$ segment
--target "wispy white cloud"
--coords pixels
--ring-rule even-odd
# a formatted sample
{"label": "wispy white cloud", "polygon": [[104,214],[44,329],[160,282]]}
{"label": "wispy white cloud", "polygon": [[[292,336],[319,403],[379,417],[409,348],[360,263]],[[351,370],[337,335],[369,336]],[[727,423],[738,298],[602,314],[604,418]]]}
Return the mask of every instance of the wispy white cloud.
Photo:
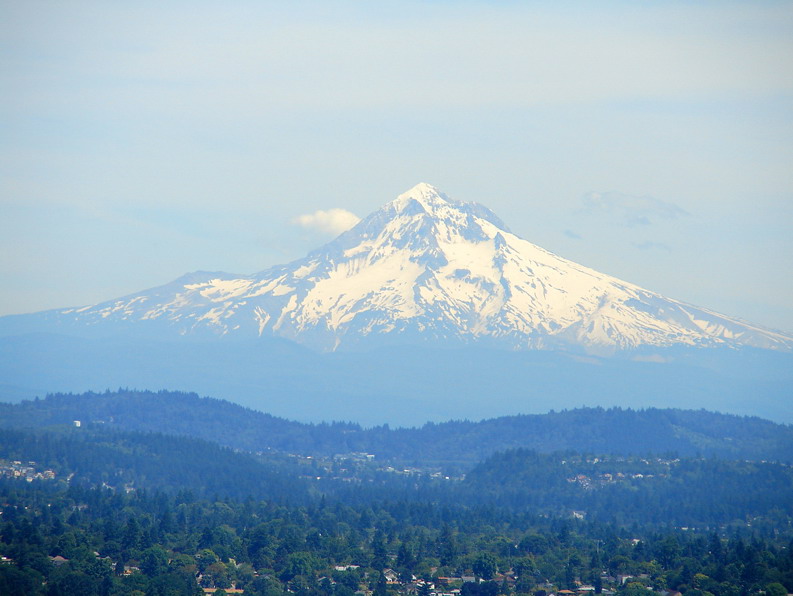
{"label": "wispy white cloud", "polygon": [[[201,119],[224,117],[248,122],[261,120],[270,110],[321,109],[523,107],[610,101],[659,100],[733,96],[779,95],[793,91],[786,61],[768,58],[790,54],[789,28],[769,25],[789,17],[787,7],[764,3],[749,7],[687,8],[660,6],[622,13],[616,20],[611,10],[582,10],[574,19],[566,9],[513,6],[497,9],[475,2],[466,10],[408,2],[397,19],[348,2],[335,14],[312,19],[299,11],[277,10],[265,2],[256,8],[229,10],[221,16],[210,6],[191,6],[191,19],[186,21],[180,4],[145,9],[123,5],[54,7],[45,20],[33,9],[16,8],[0,33],[12,40],[17,54],[5,82],[15,85],[15,104],[27,105],[118,112],[118,103],[137,114],[143,106],[156,113],[188,115]],[[41,93],[57,86],[58,93]]]}
{"label": "wispy white cloud", "polygon": [[667,252],[671,252],[671,247],[666,244],[661,242],[647,241],[637,242],[632,243],[633,246],[641,250],[659,250]]}
{"label": "wispy white cloud", "polygon": [[313,213],[301,215],[293,219],[292,223],[306,229],[326,234],[338,235],[350,229],[360,221],[359,217],[353,213],[344,209],[337,208],[333,208],[328,210],[318,210]]}
{"label": "wispy white cloud", "polygon": [[685,210],[673,203],[647,195],[639,196],[610,191],[611,192],[591,192],[581,198],[584,205],[584,212],[592,214],[600,213],[615,216],[624,224],[630,226],[649,225],[660,219],[672,220],[688,214]]}

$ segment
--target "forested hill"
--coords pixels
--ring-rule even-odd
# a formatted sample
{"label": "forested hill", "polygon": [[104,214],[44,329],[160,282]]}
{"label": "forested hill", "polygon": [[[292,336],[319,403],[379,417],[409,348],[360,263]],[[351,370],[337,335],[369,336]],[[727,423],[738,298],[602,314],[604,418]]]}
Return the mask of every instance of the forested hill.
{"label": "forested hill", "polygon": [[195,438],[169,436],[156,433],[127,432],[102,428],[61,428],[28,430],[0,429],[0,476],[14,476],[12,461],[38,472],[47,469],[53,472],[51,479],[74,485],[106,488],[119,491],[145,489],[169,492],[188,491],[195,496],[203,498],[235,498],[241,500],[252,495],[256,498],[290,502],[294,504],[305,503],[309,498],[309,487],[289,463],[271,458],[267,461]]}
{"label": "forested hill", "polygon": [[[618,596],[662,596],[673,589],[687,596],[785,595],[793,585],[793,498],[793,468],[788,464],[699,458],[582,455],[571,452],[548,454],[522,449],[503,450],[468,470],[465,477],[451,477],[426,469],[403,469],[361,456],[337,458],[239,453],[202,439],[123,430],[114,422],[29,429],[0,428],[0,594],[12,596],[142,594],[198,595],[231,588],[256,596],[353,596],[364,591],[379,596],[446,593],[532,596],[578,589],[585,580],[590,590]],[[480,428],[457,423],[415,430],[416,437],[468,429]],[[382,428],[357,432],[398,442],[402,432]],[[560,424],[553,416],[586,416],[586,410],[540,418],[548,424]],[[223,421],[230,427],[214,438],[232,437],[237,419]],[[641,421],[647,412],[610,412]],[[296,425],[310,438],[316,427]],[[328,435],[353,429],[327,426]],[[230,404],[207,402],[220,412]],[[173,405],[164,393],[159,399]]]}
{"label": "forested hill", "polygon": [[417,464],[456,464],[470,466],[498,451],[515,448],[527,448],[546,453],[571,450],[583,453],[632,455],[673,453],[683,456],[712,456],[730,459],[793,461],[793,428],[761,419],[708,412],[667,409],[648,409],[644,410],[587,408],[536,415],[521,415],[497,418],[477,422],[455,421],[408,429],[393,429],[383,426],[366,429],[351,423],[307,424],[285,420],[225,401],[185,393],[119,390],[115,392],[53,395],[16,404],[0,404],[0,425],[9,428],[27,428],[69,424],[78,419],[83,424],[101,424],[108,428],[189,436],[248,451],[276,450],[291,453],[326,455],[359,452],[373,453],[377,458]]}
{"label": "forested hill", "polygon": [[577,510],[585,518],[621,524],[640,518],[642,523],[703,527],[735,520],[751,519],[753,524],[763,523],[772,531],[788,525],[793,513],[793,467],[775,463],[661,457],[583,456],[572,453],[560,454],[540,454],[530,450],[517,449],[495,454],[469,471],[462,485],[460,501],[483,503],[517,509],[528,509],[559,514],[566,510]]}

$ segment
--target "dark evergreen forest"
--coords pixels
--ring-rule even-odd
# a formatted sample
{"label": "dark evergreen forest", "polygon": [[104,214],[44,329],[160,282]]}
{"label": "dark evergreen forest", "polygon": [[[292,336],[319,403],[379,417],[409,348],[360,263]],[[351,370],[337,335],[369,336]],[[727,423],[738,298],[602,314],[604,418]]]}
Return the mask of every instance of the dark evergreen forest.
{"label": "dark evergreen forest", "polygon": [[442,594],[621,595],[706,596],[783,595],[793,590],[793,471],[789,464],[790,428],[760,420],[674,410],[578,410],[537,417],[519,416],[476,423],[462,421],[413,429],[363,428],[350,424],[305,425],[278,419],[224,402],[185,394],[124,392],[61,396],[1,407],[0,449],[0,595],[156,595],[240,593],[258,595]]}

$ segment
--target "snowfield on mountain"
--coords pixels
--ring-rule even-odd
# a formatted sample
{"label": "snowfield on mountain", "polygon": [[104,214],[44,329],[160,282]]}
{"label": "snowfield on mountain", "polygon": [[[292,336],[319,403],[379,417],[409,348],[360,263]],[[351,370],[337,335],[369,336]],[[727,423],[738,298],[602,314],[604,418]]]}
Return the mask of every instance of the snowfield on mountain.
{"label": "snowfield on mountain", "polygon": [[296,261],[247,276],[200,272],[186,275],[167,285],[91,306],[21,316],[39,318],[41,323],[73,332],[83,329],[102,334],[153,332],[160,334],[282,337],[321,351],[409,342],[458,345],[471,343],[513,349],[579,349],[601,353],[623,349],[683,345],[701,347],[733,346],[783,350],[793,349],[793,337],[667,298],[555,255],[511,233],[496,215],[480,204],[455,202],[432,186],[421,183],[396,198],[329,243]]}

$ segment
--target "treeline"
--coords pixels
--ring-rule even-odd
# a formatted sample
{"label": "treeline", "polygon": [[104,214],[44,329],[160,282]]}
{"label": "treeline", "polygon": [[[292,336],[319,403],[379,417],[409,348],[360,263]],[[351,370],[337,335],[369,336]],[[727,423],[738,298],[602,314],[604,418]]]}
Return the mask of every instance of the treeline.
{"label": "treeline", "polygon": [[678,590],[685,596],[739,596],[764,592],[772,596],[793,590],[793,547],[787,535],[746,530],[731,532],[660,532],[515,512],[496,507],[474,508],[451,504],[384,502],[362,507],[319,501],[307,506],[278,504],[271,501],[198,499],[187,490],[173,495],[146,491],[124,492],[51,483],[1,480],[0,553],[0,593],[7,595],[152,595],[201,594],[200,588],[224,589],[234,587],[252,595],[350,596],[360,589],[372,590],[376,596],[427,590],[451,578],[454,586],[467,574],[483,580],[484,584],[463,584],[463,593],[543,594],[562,589],[576,589],[582,583],[623,596],[643,596],[652,590]]}
{"label": "treeline", "polygon": [[527,448],[542,452],[572,450],[580,452],[632,455],[658,454],[674,452],[680,455],[793,462],[793,428],[757,418],[726,415],[703,411],[649,409],[645,410],[586,408],[545,414],[502,417],[479,422],[455,421],[409,429],[391,429],[386,426],[365,429],[353,423],[306,424],[285,420],[225,401],[176,392],[153,392],[120,390],[115,392],[51,395],[41,399],[14,404],[0,404],[0,425],[15,428],[70,424],[75,420],[86,422],[98,421],[118,429],[190,436],[249,451],[273,449],[285,452],[330,456],[337,453],[362,451],[406,464],[470,467],[497,451],[516,448]]}

